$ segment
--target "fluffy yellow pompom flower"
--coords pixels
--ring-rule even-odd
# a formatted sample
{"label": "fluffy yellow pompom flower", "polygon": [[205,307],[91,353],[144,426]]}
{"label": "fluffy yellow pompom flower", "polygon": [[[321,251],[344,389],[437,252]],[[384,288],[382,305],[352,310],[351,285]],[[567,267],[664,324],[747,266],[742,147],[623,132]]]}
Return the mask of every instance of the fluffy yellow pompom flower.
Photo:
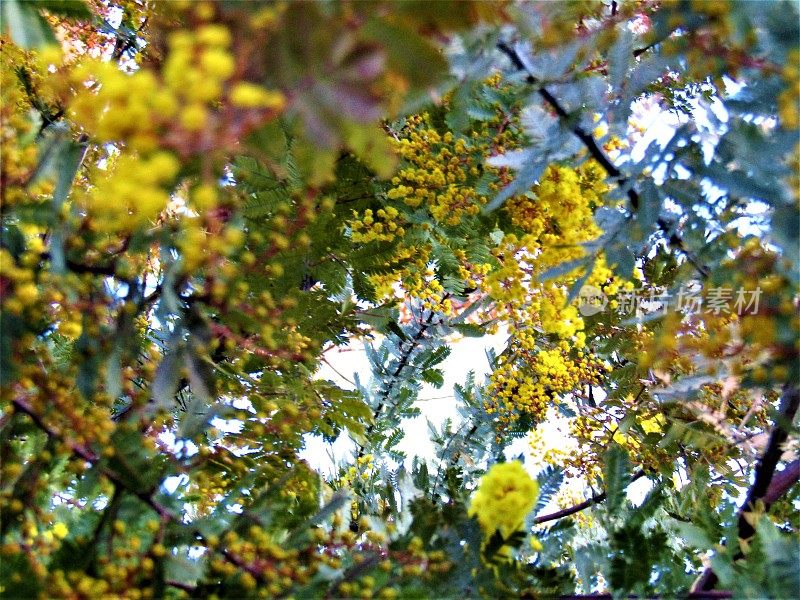
{"label": "fluffy yellow pompom flower", "polygon": [[505,538],[521,527],[527,514],[533,509],[539,494],[539,485],[527,472],[519,461],[495,464],[481,479],[478,488],[473,497],[469,511],[470,516],[476,516],[486,535],[492,535],[498,528]]}
{"label": "fluffy yellow pompom flower", "polygon": [[664,427],[666,424],[666,420],[663,415],[659,413],[652,417],[640,420],[640,424],[645,433],[660,433],[664,431]]}
{"label": "fluffy yellow pompom flower", "polygon": [[52,529],[52,533],[55,537],[59,539],[63,539],[67,536],[69,532],[67,526],[63,523],[59,522],[54,525]]}
{"label": "fluffy yellow pompom flower", "polygon": [[264,89],[257,85],[246,82],[240,82],[235,85],[231,91],[230,98],[233,105],[245,108],[266,108],[280,110],[284,108],[286,100],[282,93],[278,91],[273,91]]}

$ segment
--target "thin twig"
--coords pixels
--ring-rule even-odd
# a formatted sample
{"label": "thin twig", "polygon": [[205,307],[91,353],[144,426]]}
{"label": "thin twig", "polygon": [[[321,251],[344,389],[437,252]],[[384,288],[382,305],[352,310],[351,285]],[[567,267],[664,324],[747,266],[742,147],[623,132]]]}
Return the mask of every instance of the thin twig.
{"label": "thin twig", "polygon": [[[539,516],[534,519],[534,524],[539,524],[563,518],[582,511],[605,500],[608,494],[604,491],[596,494],[584,501],[573,506],[548,514]],[[646,475],[644,470],[638,470],[631,478],[628,485]]]}
{"label": "thin twig", "polygon": [[[427,318],[421,322],[419,328],[412,338],[407,342],[401,342],[401,354],[400,359],[394,372],[389,375],[389,379],[380,395],[380,399],[374,411],[373,417],[373,421],[368,427],[365,433],[365,439],[373,432],[382,411],[391,394],[392,390],[397,383],[404,369],[408,366],[411,356],[418,345],[425,335],[427,331],[433,324],[433,318],[437,315],[435,311],[431,310]],[[360,446],[357,458],[362,458],[367,445],[365,445]],[[444,294],[442,300],[448,299],[449,294]],[[407,344],[407,348],[403,348],[404,344]]]}
{"label": "thin twig", "polygon": [[[149,490],[140,490],[133,486],[131,482],[122,477],[114,471],[101,465],[100,471],[115,487],[123,489],[136,497],[158,514],[163,521],[169,521],[185,526],[181,517],[174,514],[168,509],[153,498],[156,488]],[[21,399],[14,399],[12,403],[16,410],[27,415],[34,423],[40,429],[50,438],[66,443],[70,450],[75,456],[96,465],[99,461],[98,456],[91,450],[81,445],[62,438],[56,430],[45,422],[41,416],[26,402]],[[219,551],[226,560],[238,568],[247,572],[260,582],[264,583],[264,577],[259,569],[224,548]],[[195,528],[192,533],[197,539],[207,544],[205,536]]]}
{"label": "thin twig", "polygon": [[[587,149],[592,157],[597,161],[610,177],[614,179],[621,188],[626,189],[626,193],[633,211],[637,211],[641,203],[640,195],[632,185],[628,177],[617,168],[596,141],[592,134],[577,124],[571,124],[571,131],[583,144]],[[504,42],[499,42],[496,47],[507,56],[517,70],[527,72],[526,82],[537,87],[538,93],[563,122],[569,123],[571,119],[569,113],[546,87],[534,76],[527,69],[524,63],[516,51]],[[659,217],[656,222],[660,230],[667,238],[671,246],[679,250],[705,280],[709,275],[709,271],[685,246],[682,239],[666,219]]]}
{"label": "thin twig", "polygon": [[[780,410],[764,453],[756,466],[754,480],[746,499],[739,510],[737,524],[739,540],[749,540],[755,533],[755,527],[747,518],[748,513],[755,511],[759,502],[763,503],[765,511],[800,478],[800,461],[791,462],[783,471],[776,475],[776,469],[783,452],[782,447],[788,437],[788,429],[793,421],[800,405],[800,388],[788,383],[784,388],[781,400]],[[718,577],[711,568],[707,568],[693,586],[694,590],[703,591],[712,589],[718,581]],[[741,550],[734,557],[734,561],[743,557]]]}
{"label": "thin twig", "polygon": [[[679,597],[689,600],[719,600],[732,598],[734,594],[730,591],[694,591]],[[595,593],[597,594],[574,595],[567,595],[557,596],[558,600],[613,600],[614,596],[609,593]],[[667,596],[649,595],[645,596],[629,595],[625,597],[629,599],[646,598],[649,600],[656,600],[660,598],[664,598]],[[669,596],[671,599],[675,596]]]}

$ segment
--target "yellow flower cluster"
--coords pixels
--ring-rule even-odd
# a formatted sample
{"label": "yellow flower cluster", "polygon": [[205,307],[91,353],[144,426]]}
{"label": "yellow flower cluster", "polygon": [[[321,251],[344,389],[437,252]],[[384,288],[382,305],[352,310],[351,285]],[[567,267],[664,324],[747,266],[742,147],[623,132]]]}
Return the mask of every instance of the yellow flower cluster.
{"label": "yellow flower cluster", "polygon": [[[602,170],[597,163],[590,161],[576,169],[554,165],[547,168],[540,181],[529,193],[514,197],[505,205],[512,223],[519,232],[506,234],[493,252],[501,266],[486,277],[486,288],[497,304],[497,316],[507,321],[514,341],[509,355],[503,357],[490,379],[487,409],[499,413],[503,422],[510,422],[522,411],[537,420],[543,418],[548,405],[561,395],[590,384],[598,384],[604,369],[603,363],[583,351],[585,344],[584,323],[575,306],[567,303],[569,289],[581,274],[580,268],[546,281],[539,280],[544,272],[563,263],[586,257],[585,244],[602,234],[593,217],[595,209],[601,205],[607,188]],[[632,289],[634,284],[617,279],[600,255],[586,284],[597,286],[611,297],[621,289]],[[556,340],[554,347],[542,349],[542,334]]]}
{"label": "yellow flower cluster", "polygon": [[800,125],[800,50],[794,48],[788,55],[782,70],[782,75],[786,85],[785,89],[781,93],[778,98],[778,111],[781,122],[784,127],[788,129],[797,129]]}
{"label": "yellow flower cluster", "polygon": [[525,518],[535,505],[539,492],[538,484],[527,472],[520,461],[494,464],[481,479],[470,504],[469,515],[476,517],[486,536],[492,536],[497,529],[506,538],[522,527]]}
{"label": "yellow flower cluster", "polygon": [[4,289],[2,296],[2,309],[11,314],[20,314],[27,308],[31,308],[39,297],[39,290],[35,281],[33,270],[29,269],[17,264],[13,256],[4,248],[0,248],[0,272],[3,278],[4,288],[9,284],[13,287],[11,291]]}
{"label": "yellow flower cluster", "polygon": [[436,311],[451,316],[453,315],[453,306],[450,299],[444,297],[445,291],[442,285],[436,277],[432,268],[428,267],[425,272],[417,273],[418,276],[410,279],[404,282],[408,294],[412,297],[421,299],[423,309]]}
{"label": "yellow flower cluster", "polygon": [[[394,299],[406,294],[408,289],[413,289],[416,295],[431,296],[427,291],[438,292],[442,289],[440,282],[431,283],[433,279],[433,274],[429,267],[431,246],[426,245],[420,246],[410,245],[399,247],[386,265],[387,272],[370,275],[369,280],[375,289],[377,298],[382,299]],[[402,295],[399,288],[402,283]]]}
{"label": "yellow flower cluster", "polygon": [[360,215],[354,212],[354,219],[349,223],[352,241],[358,243],[366,243],[374,241],[393,241],[396,237],[401,237],[406,233],[403,225],[404,219],[396,208],[391,205],[377,210],[373,215],[372,209],[367,209]]}
{"label": "yellow flower cluster", "polygon": [[132,231],[153,221],[166,206],[169,200],[169,190],[178,172],[180,165],[176,157],[168,152],[158,151],[145,158],[139,158],[125,153],[116,158],[106,171],[96,170],[97,179],[84,198],[84,204],[93,218],[93,225],[98,231],[109,232]]}
{"label": "yellow flower cluster", "polygon": [[[373,479],[379,467],[374,462],[374,458],[372,454],[366,454],[357,458],[356,463],[348,468],[338,479],[334,485],[339,489],[352,489],[356,486],[366,484]],[[350,506],[350,515],[351,519],[359,519],[358,501],[356,497],[353,497]]]}
{"label": "yellow flower cluster", "polygon": [[535,351],[524,350],[521,344],[512,343],[511,354],[500,358],[497,366],[491,375],[485,405],[487,412],[500,414],[501,423],[509,423],[523,412],[540,422],[543,418],[549,405],[559,402],[560,396],[589,385],[598,385],[605,370],[604,362],[582,351],[572,352],[568,343],[562,340],[552,348]]}
{"label": "yellow flower cluster", "polygon": [[424,206],[436,221],[451,226],[458,225],[464,217],[477,215],[488,199],[486,195],[478,193],[474,186],[478,178],[485,170],[496,171],[482,165],[483,159],[494,152],[515,146],[518,135],[508,128],[501,113],[493,120],[485,122],[480,130],[473,132],[471,137],[456,136],[451,131],[441,134],[433,127],[429,113],[408,117],[402,137],[395,141],[396,148],[407,164],[392,181],[393,186],[386,195],[392,200],[400,200],[411,208]]}
{"label": "yellow flower cluster", "polygon": [[[566,303],[570,287],[582,275],[581,268],[543,282],[539,277],[550,268],[586,257],[585,243],[602,235],[594,220],[594,211],[603,204],[608,187],[602,167],[592,160],[575,169],[552,164],[529,192],[511,198],[504,207],[513,227],[492,250],[495,263],[470,264],[464,251],[454,250],[465,286],[491,298],[495,304],[481,315],[508,325],[514,341],[511,354],[501,360],[491,380],[486,408],[500,415],[501,422],[508,424],[523,412],[540,419],[549,404],[559,396],[600,381],[605,365],[582,351],[585,345],[584,323],[575,306]],[[497,191],[510,180],[510,172],[485,165],[487,157],[518,147],[523,139],[517,116],[496,106],[496,117],[479,123],[468,137],[437,129],[429,113],[409,117],[394,144],[406,164],[392,180],[387,199],[403,203],[408,209],[426,211],[433,221],[446,227],[458,225],[480,213],[488,198],[475,188],[485,185],[488,194]],[[429,307],[436,307],[443,290],[430,265],[432,247],[406,246],[401,241],[387,273],[370,277],[380,299],[396,297],[399,284],[404,294],[424,299]],[[385,208],[375,214],[367,210],[349,223],[354,241],[396,241],[398,229],[412,227],[407,220],[391,229],[396,216]],[[632,289],[633,283],[619,281],[600,254],[586,283],[597,287],[612,298],[621,288]],[[496,76],[485,83],[490,87],[502,87],[502,81]],[[479,182],[487,173],[496,179],[486,185]],[[435,238],[440,233],[425,224],[421,225]]]}
{"label": "yellow flower cluster", "polygon": [[[498,104],[495,118],[478,123],[469,135],[458,135],[451,132],[440,132],[433,123],[433,117],[428,113],[409,117],[401,131],[391,142],[404,161],[404,165],[392,180],[387,195],[389,201],[400,202],[408,209],[426,212],[435,223],[447,227],[456,226],[479,214],[488,197],[485,193],[479,193],[476,188],[482,176],[490,174],[500,180],[486,185],[489,192],[496,192],[511,179],[506,169],[496,169],[485,164],[486,157],[518,146],[521,138],[518,116],[501,111]],[[404,294],[423,299],[427,306],[435,306],[443,290],[430,268],[431,248],[429,244],[404,244],[401,236],[412,227],[402,212],[394,213],[389,205],[373,214],[366,210],[363,215],[356,214],[349,225],[354,241],[400,241],[394,255],[386,264],[388,273],[370,277],[380,299],[391,299],[397,296],[397,287],[401,284]],[[459,272],[467,287],[478,288],[491,268],[488,264],[471,264],[463,251],[453,250],[459,262]],[[448,236],[429,223],[418,226],[446,245]],[[504,86],[500,75],[487,78],[486,86],[501,90]]]}
{"label": "yellow flower cluster", "polygon": [[170,122],[178,110],[179,102],[173,90],[161,86],[152,71],[143,69],[130,74],[121,71],[116,64],[95,59],[79,63],[70,74],[70,81],[77,91],[67,107],[70,120],[83,129],[90,137],[99,142],[125,141],[130,148],[142,152],[150,152],[158,146],[158,133],[161,127]]}
{"label": "yellow flower cluster", "polygon": [[[190,272],[215,261],[221,262],[224,257],[238,251],[244,239],[244,233],[238,228],[230,226],[221,231],[216,231],[214,235],[208,230],[203,220],[199,218],[188,218],[183,220],[183,227],[177,245],[181,251],[184,271]],[[234,275],[235,269],[229,262],[224,265],[220,265],[221,269],[220,275],[230,277]]]}
{"label": "yellow flower cluster", "polygon": [[[207,110],[208,104],[219,100],[223,93],[223,84],[233,76],[236,70],[236,62],[230,50],[231,34],[225,26],[217,24],[208,24],[193,32],[183,30],[174,32],[169,39],[170,52],[163,71],[164,81],[180,100],[188,104],[181,113],[181,123],[188,131],[203,129],[208,118]],[[244,108],[267,108],[279,110],[285,106],[285,99],[280,92],[268,90],[249,82],[237,82],[231,88],[229,98],[232,105]]]}
{"label": "yellow flower cluster", "polygon": [[29,113],[30,107],[12,66],[21,66],[26,60],[25,54],[11,44],[4,43],[0,48],[0,123],[0,180],[4,181],[0,189],[0,203],[8,208],[17,203],[34,201],[53,191],[53,185],[50,179],[43,177],[31,181],[38,162],[36,138],[37,129]]}
{"label": "yellow flower cluster", "polygon": [[267,90],[260,86],[247,82],[238,82],[232,89],[230,95],[230,100],[232,105],[243,108],[266,109],[281,110],[285,107],[286,101],[284,95],[280,92],[272,90]]}
{"label": "yellow flower cluster", "polygon": [[96,141],[105,142],[123,141],[135,151],[148,152],[158,147],[160,135],[166,130],[181,129],[183,135],[196,133],[212,125],[212,113],[227,91],[230,104],[238,108],[281,110],[285,105],[285,97],[280,93],[248,82],[232,80],[236,70],[236,62],[230,48],[232,41],[230,31],[221,24],[205,24],[194,31],[178,30],[171,33],[167,39],[168,50],[160,80],[153,71],[145,68],[129,73],[122,72],[116,63],[93,59],[79,63],[68,77],[76,92],[68,104],[68,113],[72,121],[81,127]]}
{"label": "yellow flower cluster", "polygon": [[521,249],[530,255],[535,254],[536,271],[540,273],[565,261],[580,258],[586,254],[580,244],[593,240],[602,233],[595,223],[593,216],[595,209],[604,204],[603,197],[608,188],[604,180],[605,176],[600,166],[595,161],[589,161],[577,169],[555,165],[548,167],[540,180],[529,193],[512,198],[505,206],[513,224],[524,232],[520,242]]}

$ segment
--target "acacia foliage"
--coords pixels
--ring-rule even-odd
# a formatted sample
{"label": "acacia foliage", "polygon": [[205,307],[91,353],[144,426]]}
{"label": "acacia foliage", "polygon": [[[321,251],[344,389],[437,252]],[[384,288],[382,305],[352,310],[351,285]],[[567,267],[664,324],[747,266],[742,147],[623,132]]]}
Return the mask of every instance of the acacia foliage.
{"label": "acacia foliage", "polygon": [[[698,596],[715,587],[744,597],[785,597],[797,590],[796,440],[798,306],[798,21],[795,3],[658,2],[482,3],[400,1],[344,3],[4,1],[2,7],[2,233],[0,257],[2,524],[0,584],[8,597],[543,597],[596,592]],[[408,456],[398,448],[422,385],[442,386],[441,366],[457,336],[480,336],[502,328],[510,336],[485,383],[471,376],[454,390],[462,421],[431,428],[435,457]],[[327,350],[366,340],[373,378],[347,389],[315,376]],[[316,472],[299,456],[309,435],[353,440],[353,455],[331,473]],[[646,145],[641,117],[644,104],[675,117],[674,133]],[[509,444],[524,437],[542,468],[535,480],[509,460]],[[609,299],[606,309],[590,316],[575,303],[589,286]],[[643,478],[651,485],[643,502],[633,504],[625,490]],[[565,448],[547,448],[544,432],[559,426]],[[647,298],[639,312],[624,310],[633,298]],[[684,304],[655,310],[668,297]]]}

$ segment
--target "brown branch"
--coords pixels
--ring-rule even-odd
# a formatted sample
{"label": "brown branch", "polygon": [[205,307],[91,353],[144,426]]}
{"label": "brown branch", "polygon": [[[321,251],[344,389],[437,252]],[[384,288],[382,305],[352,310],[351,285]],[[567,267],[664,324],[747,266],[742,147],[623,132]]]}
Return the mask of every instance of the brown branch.
{"label": "brown branch", "polygon": [[782,447],[788,437],[788,430],[800,405],[800,388],[788,385],[785,387],[781,401],[780,415],[770,436],[766,450],[756,467],[754,481],[746,500],[740,510],[738,525],[739,538],[744,539],[750,539],[755,533],[755,529],[745,517],[745,513],[755,510],[757,502],[765,499],[782,454]]}
{"label": "brown branch", "polygon": [[[563,518],[582,511],[605,500],[607,496],[607,492],[603,491],[582,502],[570,507],[548,514],[539,516],[534,519],[534,524],[539,524]],[[645,475],[645,470],[638,470],[631,478],[628,485],[639,479]]]}
{"label": "brown branch", "polygon": [[[65,264],[72,272],[80,274],[87,274],[102,275],[110,277],[116,277],[116,268],[117,262],[122,254],[128,249],[132,237],[126,236],[122,241],[118,248],[110,253],[112,257],[110,262],[106,264],[87,264],[79,262],[69,258],[65,258]],[[52,254],[49,252],[44,252],[40,255],[42,260],[52,260]]]}
{"label": "brown branch", "polygon": [[[781,400],[780,412],[768,442],[764,453],[756,466],[754,480],[746,499],[738,513],[738,536],[740,540],[749,540],[755,533],[755,528],[748,520],[746,515],[756,510],[759,502],[763,503],[765,511],[800,479],[800,461],[796,460],[788,464],[784,470],[776,474],[776,469],[783,451],[782,447],[788,437],[788,430],[800,406],[800,388],[788,383],[784,388]],[[700,591],[713,589],[719,579],[711,568],[707,568],[702,574],[693,587]],[[741,550],[734,556],[734,560],[743,558]]]}
{"label": "brown branch", "polygon": [[[373,432],[382,411],[391,394],[392,389],[397,382],[399,377],[408,364],[414,351],[428,330],[433,324],[433,319],[437,311],[431,310],[428,317],[421,322],[418,330],[408,342],[402,341],[400,345],[402,349],[403,344],[408,344],[408,349],[402,353],[402,355],[395,370],[390,376],[389,382],[383,391],[380,396],[380,400],[374,411],[373,421],[368,427],[365,433],[365,438]],[[367,445],[361,445],[356,458],[362,458]],[[445,293],[442,297],[442,302],[449,297],[449,293]]]}
{"label": "brown branch", "polygon": [[[571,124],[571,131],[584,145],[592,157],[597,161],[610,177],[616,180],[619,187],[626,189],[626,193],[633,211],[637,211],[641,203],[640,195],[632,185],[630,179],[617,168],[596,141],[592,134],[577,124]],[[517,52],[507,44],[503,42],[499,42],[496,47],[507,56],[517,70],[527,73],[525,80],[528,84],[535,85],[539,94],[543,99],[555,112],[562,121],[569,123],[571,119],[568,112],[555,97],[537,78],[530,74]],[[709,274],[708,268],[699,262],[695,256],[686,248],[681,237],[674,231],[671,223],[660,216],[656,221],[659,229],[666,237],[670,245],[683,254],[703,278],[707,278]]]}
{"label": "brown branch", "polygon": [[[678,597],[694,600],[718,600],[732,598],[734,594],[730,591],[694,591]],[[596,593],[598,594],[574,595],[564,595],[556,597],[560,600],[613,600],[614,596],[609,593]],[[666,596],[650,595],[645,596],[629,595],[625,597],[629,599],[646,598],[649,600],[655,600],[659,598],[663,598]],[[673,599],[676,596],[668,596]]]}
{"label": "brown branch", "polygon": [[185,583],[173,580],[165,580],[165,585],[178,589],[182,590],[190,594],[192,594],[196,591],[196,587]]}
{"label": "brown branch", "polygon": [[[27,415],[39,429],[52,439],[66,443],[70,450],[75,456],[93,464],[98,464],[99,457],[91,450],[79,444],[61,438],[57,430],[47,424],[43,419],[28,403],[21,399],[14,399],[12,403],[15,409]],[[112,470],[101,465],[100,472],[119,489],[123,489],[136,497],[158,514],[163,521],[171,521],[180,525],[185,525],[181,517],[174,514],[152,497],[157,488],[145,491],[132,487],[130,483]],[[249,563],[222,547],[219,551],[226,560],[238,568],[247,572],[261,583],[265,582],[261,569]],[[192,534],[210,548],[205,537],[198,529],[193,529]]]}
{"label": "brown branch", "polygon": [[800,480],[800,458],[788,464],[782,471],[775,473],[768,489],[763,498],[765,505],[772,505],[786,493],[795,484]]}

